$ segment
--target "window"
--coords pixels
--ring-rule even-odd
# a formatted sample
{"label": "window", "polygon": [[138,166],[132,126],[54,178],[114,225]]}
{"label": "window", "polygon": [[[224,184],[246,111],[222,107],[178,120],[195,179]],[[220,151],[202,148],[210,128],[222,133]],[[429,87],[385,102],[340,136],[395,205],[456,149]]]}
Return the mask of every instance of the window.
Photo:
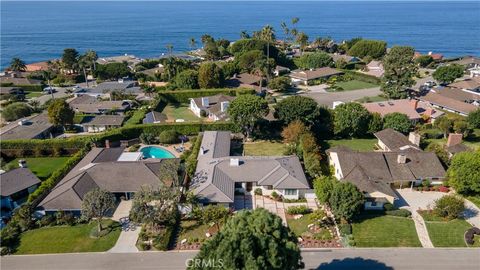
{"label": "window", "polygon": [[267,190],[272,190],[273,188],[273,186],[271,185],[267,185],[269,186],[265,186],[263,187]]}
{"label": "window", "polygon": [[287,195],[297,195],[297,190],[295,189],[285,189],[284,194]]}
{"label": "window", "polygon": [[240,182],[235,182],[235,188],[238,189],[243,188],[242,183]]}

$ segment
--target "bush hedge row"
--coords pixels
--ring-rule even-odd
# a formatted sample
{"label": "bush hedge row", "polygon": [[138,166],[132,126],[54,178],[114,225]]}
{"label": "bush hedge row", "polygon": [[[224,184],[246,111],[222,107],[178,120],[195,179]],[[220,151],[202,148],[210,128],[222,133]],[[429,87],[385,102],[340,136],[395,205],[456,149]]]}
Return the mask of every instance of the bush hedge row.
{"label": "bush hedge row", "polygon": [[76,138],[60,139],[47,139],[43,140],[39,139],[29,139],[7,140],[0,140],[0,146],[2,155],[9,157],[18,157],[41,156],[54,156],[58,153],[71,154],[82,148],[91,141],[91,137],[74,137]]}
{"label": "bush hedge row", "polygon": [[348,70],[343,70],[346,75],[350,76],[354,79],[365,82],[370,83],[376,84],[380,84],[381,82],[380,78],[378,78],[374,76],[354,71]]}
{"label": "bush hedge row", "polygon": [[15,85],[12,83],[2,83],[1,86],[4,87],[10,87],[14,86],[15,87],[22,88],[24,91],[29,92],[39,92],[43,91],[44,85]]}
{"label": "bush hedge row", "polygon": [[189,103],[189,98],[196,98],[216,95],[221,94],[233,96],[237,95],[250,94],[254,94],[256,90],[247,88],[223,88],[219,89],[208,89],[186,90],[162,91],[158,93],[160,100],[170,103]]}

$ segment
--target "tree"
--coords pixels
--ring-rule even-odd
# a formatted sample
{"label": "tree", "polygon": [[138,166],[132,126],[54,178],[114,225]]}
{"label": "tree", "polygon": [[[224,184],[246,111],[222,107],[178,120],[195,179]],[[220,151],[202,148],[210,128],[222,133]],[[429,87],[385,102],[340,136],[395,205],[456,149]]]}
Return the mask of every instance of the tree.
{"label": "tree", "polygon": [[8,105],[3,109],[2,114],[3,118],[7,121],[12,121],[29,116],[32,112],[32,110],[27,104],[19,102],[15,102],[17,103],[12,103]]}
{"label": "tree", "polygon": [[435,153],[442,163],[445,168],[449,166],[450,164],[450,159],[449,155],[443,146],[438,143],[432,142],[425,148],[425,151],[431,152]]}
{"label": "tree", "polygon": [[169,55],[172,55],[173,51],[173,44],[169,44],[171,43],[168,44],[165,46]]}
{"label": "tree", "polygon": [[413,78],[416,74],[418,68],[413,59],[415,50],[411,47],[395,46],[389,52],[383,59],[384,74],[382,80],[381,89],[388,98],[404,98],[408,95],[405,90],[415,84],[415,80]]}
{"label": "tree", "polygon": [[356,186],[349,182],[336,182],[333,186],[330,196],[329,200],[329,204],[331,208],[334,215],[338,218],[346,220],[350,220],[360,209],[364,202],[364,195],[360,192]]}
{"label": "tree", "polygon": [[218,47],[215,41],[213,39],[208,41],[204,44],[204,50],[206,55],[206,59],[209,60],[214,60],[219,59],[221,55]]}
{"label": "tree", "polygon": [[180,197],[180,191],[176,188],[171,188],[164,186],[158,189],[153,189],[149,186],[143,186],[139,191],[135,193],[129,217],[132,221],[149,225],[155,230],[167,225],[172,225],[176,222],[176,218],[178,211],[178,201]]}
{"label": "tree", "polygon": [[452,121],[446,116],[442,116],[437,119],[434,121],[435,126],[443,132],[444,137],[445,139],[450,131],[451,131],[452,127]]}
{"label": "tree", "polygon": [[435,201],[435,206],[433,210],[437,216],[446,218],[450,220],[455,219],[462,216],[465,209],[465,204],[464,199],[457,195],[447,195],[440,198]]}
{"label": "tree", "polygon": [[25,71],[26,69],[26,65],[24,61],[19,58],[12,58],[10,65],[10,69],[13,71]]}
{"label": "tree", "polygon": [[96,70],[96,62],[98,58],[97,52],[93,50],[87,50],[84,55],[85,59],[90,62],[90,70]]}
{"label": "tree", "polygon": [[348,54],[352,56],[357,56],[355,57],[363,58],[367,56],[369,56],[375,59],[379,59],[385,55],[386,51],[387,43],[383,41],[375,40],[359,39],[361,40],[355,40],[354,45],[348,50]]}
{"label": "tree", "polygon": [[94,74],[98,79],[103,80],[116,80],[120,78],[126,77],[131,75],[131,71],[128,66],[129,65],[125,62],[126,63],[110,63],[103,65],[98,65],[96,71],[95,69]]}
{"label": "tree", "polygon": [[288,124],[296,120],[300,120],[301,121],[308,126],[312,126],[318,118],[320,113],[319,112],[318,105],[316,101],[309,97],[299,96],[292,96],[281,100],[275,107],[275,113],[277,118],[282,121],[286,124]]}
{"label": "tree", "polygon": [[82,203],[82,216],[88,220],[95,218],[97,219],[98,229],[99,234],[102,230],[102,218],[107,215],[108,212],[115,207],[115,197],[109,192],[96,187],[84,195]]}
{"label": "tree", "polygon": [[189,69],[181,72],[176,75],[175,80],[175,86],[180,89],[197,89],[199,88],[198,81],[198,72],[194,70]]}
{"label": "tree", "polygon": [[77,50],[73,48],[65,48],[62,57],[62,63],[65,69],[76,71],[76,66],[78,62],[79,54]]}
{"label": "tree", "polygon": [[371,114],[361,104],[357,103],[347,103],[339,105],[335,108],[334,113],[334,134],[343,137],[361,137],[367,134],[371,117]]}
{"label": "tree", "polygon": [[378,113],[373,113],[372,112],[371,117],[368,127],[368,132],[369,134],[373,134],[383,129],[383,125],[384,125],[382,116]]}
{"label": "tree", "polygon": [[201,64],[198,73],[198,81],[200,88],[216,88],[221,87],[224,83],[224,75],[222,70],[219,66],[214,63],[210,62],[206,62],[206,63]]}
{"label": "tree", "polygon": [[163,75],[167,81],[172,81],[178,73],[182,72],[182,71],[187,69],[191,69],[191,65],[189,61],[185,60],[175,57],[169,57],[162,61],[164,66],[164,71]]}
{"label": "tree", "polygon": [[54,100],[49,106],[48,109],[48,113],[49,121],[54,125],[60,125],[62,126],[69,125],[73,124],[73,120],[75,113],[65,101],[61,99],[56,99],[58,100]]}
{"label": "tree", "polygon": [[480,108],[473,111],[468,114],[467,121],[471,129],[472,128],[480,128]]}
{"label": "tree", "polygon": [[296,37],[296,42],[300,45],[301,53],[302,55],[303,53],[303,52],[308,45],[308,40],[309,38],[307,34],[303,32],[300,32]]}
{"label": "tree", "polygon": [[240,39],[250,39],[250,36],[246,30],[242,30],[240,33]]}
{"label": "tree", "polygon": [[252,133],[257,121],[267,115],[269,110],[267,101],[259,96],[253,95],[241,95],[231,102],[230,106],[228,107],[227,111],[234,124],[238,127],[248,139]]}
{"label": "tree", "polygon": [[190,37],[189,44],[189,45],[192,50],[196,48],[197,42],[193,36],[191,39]]}
{"label": "tree", "polygon": [[467,120],[462,119],[458,119],[454,121],[453,122],[453,129],[455,133],[457,133],[462,134],[464,138],[468,137],[470,133],[471,130],[467,121]]}
{"label": "tree", "polygon": [[455,154],[451,160],[451,164],[447,172],[448,180],[448,184],[455,188],[458,193],[465,194],[480,194],[480,171],[477,169],[480,168],[480,151],[474,152],[463,152]]}
{"label": "tree", "polygon": [[320,203],[325,204],[329,204],[330,199],[333,189],[333,187],[337,180],[331,177],[327,176],[323,176],[314,180],[314,190],[317,198]]}
{"label": "tree", "polygon": [[308,129],[304,124],[304,123],[299,120],[296,120],[290,123],[283,129],[281,134],[284,142],[285,143],[291,146],[291,151],[289,152],[296,152],[302,137],[308,130]]}
{"label": "tree", "polygon": [[452,65],[443,66],[439,67],[434,71],[432,75],[435,80],[443,84],[445,84],[452,83],[454,80],[463,76],[465,71],[464,67],[460,65],[456,64],[452,64]]}
{"label": "tree", "polygon": [[402,133],[406,134],[407,133],[411,130],[412,126],[412,122],[410,120],[407,115],[401,113],[395,112],[394,113],[390,113],[385,115],[383,121],[384,119],[384,129],[390,128]]}
{"label": "tree", "polygon": [[256,61],[266,59],[266,57],[262,50],[252,50],[242,54],[238,57],[238,61],[237,64],[240,69],[244,72],[251,72],[255,69],[255,65]]}
{"label": "tree", "polygon": [[433,56],[427,55],[422,55],[415,59],[415,61],[420,67],[424,68],[426,67],[434,61],[432,57]]}
{"label": "tree", "polygon": [[[282,221],[277,215],[273,214],[262,208],[258,208],[252,211],[241,211],[229,219],[219,232],[212,238],[204,243],[201,247],[200,251],[188,266],[188,269],[273,269],[292,270],[304,267],[295,235],[286,227],[282,225]],[[209,264],[195,263],[196,262],[216,262],[216,265]]]}
{"label": "tree", "polygon": [[278,91],[283,92],[287,91],[291,86],[291,80],[289,77],[281,76],[282,77],[278,77],[274,78],[268,82],[268,88]]}
{"label": "tree", "polygon": [[34,113],[35,112],[39,112],[41,111],[40,106],[40,102],[38,100],[34,99],[33,99],[28,102],[28,103],[32,109]]}
{"label": "tree", "polygon": [[312,53],[304,55],[303,55],[296,61],[296,65],[300,68],[305,69],[313,69],[323,67],[328,67],[333,65],[333,60],[331,56],[324,52],[314,52],[316,53]]}

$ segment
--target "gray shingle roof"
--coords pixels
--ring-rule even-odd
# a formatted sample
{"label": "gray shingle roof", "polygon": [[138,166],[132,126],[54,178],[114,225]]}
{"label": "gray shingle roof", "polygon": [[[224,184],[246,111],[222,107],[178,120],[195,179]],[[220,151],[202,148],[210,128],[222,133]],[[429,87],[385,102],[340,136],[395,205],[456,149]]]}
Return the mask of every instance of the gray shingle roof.
{"label": "gray shingle roof", "polygon": [[121,126],[125,117],[120,115],[98,115],[90,119],[91,120],[85,123],[82,123],[82,125],[87,126]]}
{"label": "gray shingle roof", "polygon": [[374,133],[374,136],[385,144],[391,151],[406,150],[419,150],[418,146],[415,145],[410,142],[406,136],[401,133],[390,128],[388,128],[381,131]]}
{"label": "gray shingle roof", "polygon": [[224,119],[228,116],[226,112],[222,112],[221,109],[221,102],[229,102],[233,101],[236,97],[219,94],[220,95],[210,96],[208,97],[209,105],[210,106],[206,107],[202,106],[202,98],[193,98],[193,100],[196,104],[199,109],[204,110],[208,113],[214,114],[215,115],[220,119]]}
{"label": "gray shingle roof", "polygon": [[6,172],[0,175],[0,192],[1,196],[9,196],[32,186],[40,183],[40,180],[27,168],[17,168]]}
{"label": "gray shingle roof", "polygon": [[45,132],[49,131],[53,126],[49,121],[46,113],[36,115],[25,118],[26,122],[24,125],[19,125],[18,123],[21,119],[13,122],[5,126],[0,129],[0,136],[2,140],[25,139],[31,139],[39,137]]}
{"label": "gray shingle roof", "polygon": [[105,101],[99,100],[95,97],[87,95],[82,95],[73,99],[69,102],[69,106],[74,110],[79,112],[88,113],[101,113],[110,110],[114,109],[118,111],[123,111],[130,107],[130,101]]}

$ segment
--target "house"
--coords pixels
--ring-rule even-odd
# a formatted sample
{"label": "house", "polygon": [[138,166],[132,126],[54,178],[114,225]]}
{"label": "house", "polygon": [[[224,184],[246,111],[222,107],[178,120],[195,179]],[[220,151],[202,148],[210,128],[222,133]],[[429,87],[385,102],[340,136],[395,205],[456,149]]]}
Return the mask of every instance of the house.
{"label": "house", "polygon": [[423,180],[427,180],[434,184],[441,184],[445,177],[445,170],[434,152],[423,152],[418,146],[420,141],[420,136],[411,132],[408,138],[402,134],[391,129],[387,129],[374,134],[379,140],[378,145],[382,151],[368,152],[360,152],[354,151],[347,147],[335,147],[326,151],[329,158],[329,164],[334,167],[335,176],[338,180],[350,182],[358,187],[364,194],[366,198],[365,209],[383,209],[383,205],[387,202],[393,204],[399,199],[392,187],[393,185],[397,185],[401,187],[407,187],[421,184]]}
{"label": "house", "polygon": [[445,149],[448,154],[449,158],[451,158],[456,154],[461,152],[472,151],[469,147],[462,143],[463,135],[461,134],[454,133],[450,133],[446,144]]}
{"label": "house", "polygon": [[123,113],[131,107],[131,102],[127,100],[115,101],[108,101],[100,100],[96,97],[88,95],[77,95],[76,97],[68,101],[69,106],[77,113],[94,114],[103,114],[108,112]]}
{"label": "house", "polygon": [[480,68],[480,58],[475,56],[466,56],[456,61],[451,62],[451,64],[456,64],[460,65],[465,66],[466,69],[471,69]]}
{"label": "house", "polygon": [[232,78],[226,80],[226,85],[229,87],[241,87],[254,89],[258,92],[261,92],[260,85],[263,79],[262,77],[255,75],[247,73],[242,73],[240,74],[234,74]]}
{"label": "house", "polygon": [[219,94],[221,95],[209,96],[211,97],[191,98],[190,101],[190,110],[198,117],[202,117],[202,110],[206,116],[213,121],[228,120],[227,109],[229,105],[235,98],[235,97]]}
{"label": "house", "polygon": [[435,110],[431,105],[426,102],[421,101],[413,99],[401,99],[397,100],[392,100],[377,102],[373,102],[361,104],[370,112],[373,113],[379,113],[383,117],[390,113],[401,113],[407,115],[410,120],[414,123],[420,122],[424,117],[432,120],[432,123],[437,118],[444,114],[441,110]]}
{"label": "house", "polygon": [[384,72],[383,64],[379,61],[373,60],[366,65],[366,71],[365,69],[364,73],[379,78],[383,76]]}
{"label": "house", "polygon": [[468,91],[473,92],[478,95],[477,99],[480,99],[480,77],[475,77],[471,78],[455,82],[452,83],[447,86],[449,87],[459,89],[464,91]]}
{"label": "house", "polygon": [[121,115],[97,115],[93,117],[92,117],[86,122],[81,124],[86,132],[92,133],[101,132],[114,128],[118,128],[122,126],[125,117]]}
{"label": "house", "polygon": [[100,83],[96,87],[92,88],[85,88],[75,91],[76,94],[83,94],[98,97],[110,97],[110,93],[115,91],[123,94],[134,95],[138,95],[142,94],[141,89],[136,81],[131,81],[121,79],[117,81],[111,81]]}
{"label": "house", "polygon": [[125,153],[123,147],[117,148],[94,148],[67,174],[39,204],[39,209],[47,213],[51,213],[59,210],[70,211],[76,214],[80,214],[83,199],[86,193],[97,187],[110,192],[114,194],[117,199],[123,197],[128,199],[143,186],[149,186],[153,188],[158,188],[165,185],[172,186],[173,182],[163,182],[159,179],[161,164],[166,159],[138,159],[136,155],[134,159],[128,159],[130,153]]}
{"label": "house", "polygon": [[0,183],[1,205],[1,209],[13,210],[18,207],[24,202],[25,202],[28,195],[34,191],[40,183],[40,181],[29,169],[25,167],[24,163],[20,163],[20,168],[16,168],[6,172],[0,173]]}
{"label": "house", "polygon": [[[431,58],[435,61],[441,61],[443,59],[443,55],[441,54],[436,54],[430,51],[427,55],[433,57]],[[419,52],[415,52],[414,55],[414,59],[418,58],[423,55]]]}
{"label": "house", "polygon": [[35,115],[9,123],[9,124],[1,128],[0,129],[0,136],[2,140],[27,139],[44,139],[51,138],[52,136],[53,125],[49,121],[48,117],[46,113]]}
{"label": "house", "polygon": [[24,65],[26,66],[26,72],[31,72],[48,70],[49,68],[49,62],[52,62],[56,60],[51,60],[53,61],[45,61],[33,63],[28,64]]}
{"label": "house", "polygon": [[263,195],[270,195],[273,191],[288,199],[297,199],[303,197],[306,191],[310,188],[298,157],[294,156],[266,156],[260,157],[238,156],[230,156],[230,145],[231,135],[229,131],[208,131],[204,132],[198,157],[198,161],[195,175],[190,184],[190,189],[194,194],[198,196],[203,204],[219,204],[228,207],[232,207],[235,199],[234,196],[236,192],[243,193],[250,192],[257,188],[261,189]]}
{"label": "house", "polygon": [[153,124],[165,122],[167,119],[166,115],[162,113],[155,111],[151,111],[145,115],[145,117],[143,120],[143,124]]}
{"label": "house", "polygon": [[480,102],[480,95],[471,92],[461,91],[463,90],[447,87],[437,87],[439,88],[432,89],[424,95],[416,97],[418,99],[429,103],[433,106],[441,109],[460,114],[460,115],[467,116],[470,112],[474,111],[479,107],[473,104]]}
{"label": "house", "polygon": [[377,146],[383,151],[420,151],[420,135],[411,131],[408,138],[401,133],[390,128],[374,133],[374,135],[378,140]]}
{"label": "house", "polygon": [[275,76],[280,76],[286,74],[290,72],[290,69],[289,68],[277,65],[274,70],[273,72]]}
{"label": "house", "polygon": [[308,85],[308,82],[313,80],[320,79],[327,79],[331,77],[332,76],[336,76],[344,74],[342,73],[344,72],[328,67],[324,67],[315,69],[307,70],[296,70],[292,71],[289,75],[291,77],[292,81],[293,84],[298,85],[302,84],[304,85]]}
{"label": "house", "polygon": [[15,96],[19,98],[24,97],[25,95],[25,93],[23,89],[19,87],[6,87],[0,86],[0,96]]}
{"label": "house", "polygon": [[132,71],[136,67],[134,66],[143,61],[144,60],[133,55],[124,54],[124,55],[117,56],[107,57],[98,58],[97,61],[98,64],[103,64],[103,65],[111,63],[121,63],[126,62],[128,66]]}

